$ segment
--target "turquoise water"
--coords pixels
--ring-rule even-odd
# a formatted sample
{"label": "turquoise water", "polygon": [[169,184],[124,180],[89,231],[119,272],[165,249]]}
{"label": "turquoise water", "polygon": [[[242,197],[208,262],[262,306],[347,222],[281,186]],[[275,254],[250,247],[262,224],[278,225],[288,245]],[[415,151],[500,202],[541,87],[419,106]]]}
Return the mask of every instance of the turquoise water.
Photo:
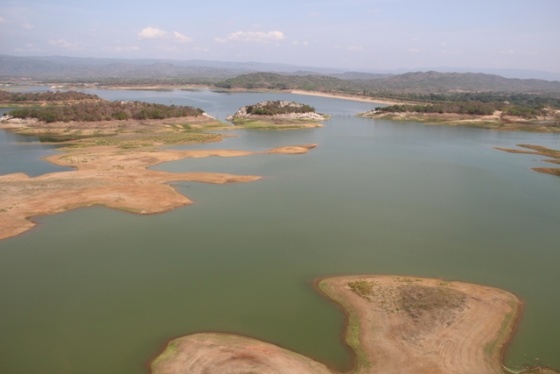
{"label": "turquoise water", "polygon": [[0,373],[145,373],[147,364],[169,338],[200,331],[227,331],[256,337],[317,358],[342,371],[351,365],[349,353],[342,344],[343,314],[313,290],[313,280],[324,276],[367,273],[406,274],[453,279],[502,287],[519,295],[526,303],[524,318],[506,360],[512,366],[538,361],[560,369],[560,299],[558,295],[560,252],[560,178],[532,172],[529,167],[545,165],[539,156],[508,154],[492,148],[527,143],[560,148],[559,135],[508,132],[359,119],[351,114],[371,108],[372,104],[285,94],[221,94],[209,92],[96,91],[99,95],[113,99],[132,99],[198,106],[222,119],[240,106],[267,99],[289,98],[315,106],[318,111],[334,115],[323,128],[297,131],[236,131],[223,142],[192,147],[260,150],[283,145],[318,143],[318,147],[305,155],[259,155],[237,158],[214,158],[185,160],[159,165],[157,169],[176,171],[210,171],[263,175],[263,179],[254,183],[222,185],[177,182],[176,187],[196,202],[190,206],[155,216],[141,216],[95,207],[37,219],[40,225],[26,234],[0,242]]}

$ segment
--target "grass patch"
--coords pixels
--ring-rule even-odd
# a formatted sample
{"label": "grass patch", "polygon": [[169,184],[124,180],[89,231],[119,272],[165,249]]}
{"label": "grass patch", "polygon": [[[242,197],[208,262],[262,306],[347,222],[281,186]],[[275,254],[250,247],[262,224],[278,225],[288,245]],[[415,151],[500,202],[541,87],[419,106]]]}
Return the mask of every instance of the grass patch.
{"label": "grass patch", "polygon": [[309,120],[289,120],[284,121],[280,120],[271,120],[269,121],[261,119],[237,118],[232,121],[236,127],[240,127],[248,129],[257,129],[272,130],[299,129],[311,127],[313,126],[311,125],[320,126],[319,122],[315,123]]}
{"label": "grass patch", "polygon": [[345,338],[347,345],[351,348],[355,355],[356,359],[356,368],[351,372],[358,373],[362,372],[372,366],[367,355],[360,342],[361,326],[358,316],[354,308],[343,299],[338,296],[337,293],[332,290],[328,283],[328,280],[323,280],[318,285],[320,290],[330,298],[341,306],[347,312],[347,324]]}
{"label": "grass patch", "polygon": [[404,309],[412,318],[417,318],[419,314],[425,311],[438,310],[451,310],[459,307],[465,302],[466,296],[461,292],[443,287],[429,287],[412,284],[399,287],[399,305],[400,309]]}
{"label": "grass patch", "polygon": [[348,283],[348,285],[352,291],[353,292],[359,296],[369,301],[371,300],[370,298],[373,294],[373,282],[371,281],[359,280],[360,281],[355,281]]}
{"label": "grass patch", "polygon": [[151,364],[152,368],[157,365],[157,363],[164,361],[168,359],[176,353],[179,345],[177,341],[174,340],[169,342],[166,348],[163,353],[160,354]]}
{"label": "grass patch", "polygon": [[512,309],[504,318],[499,331],[495,339],[488,343],[484,348],[484,352],[488,354],[489,356],[498,355],[502,345],[508,339],[515,316],[516,307],[515,302],[508,302]]}
{"label": "grass patch", "polygon": [[143,134],[137,133],[132,136],[118,136],[107,138],[94,137],[88,144],[96,146],[113,146],[125,149],[144,148],[165,145],[173,145],[189,143],[200,143],[218,141],[222,139],[221,134],[212,134],[197,132],[171,132],[167,133],[141,133]]}

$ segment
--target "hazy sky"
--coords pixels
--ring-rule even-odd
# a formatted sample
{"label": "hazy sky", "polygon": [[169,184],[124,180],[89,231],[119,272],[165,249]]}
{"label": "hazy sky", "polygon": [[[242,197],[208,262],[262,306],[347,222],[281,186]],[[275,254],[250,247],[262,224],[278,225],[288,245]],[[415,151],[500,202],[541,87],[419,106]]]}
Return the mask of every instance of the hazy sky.
{"label": "hazy sky", "polygon": [[515,68],[560,72],[560,0],[288,0],[276,1],[258,0],[195,0],[0,0],[0,53],[15,55],[57,55],[87,57],[194,59],[233,61],[275,62],[310,66],[370,70],[404,68],[409,69],[435,67],[474,68]]}

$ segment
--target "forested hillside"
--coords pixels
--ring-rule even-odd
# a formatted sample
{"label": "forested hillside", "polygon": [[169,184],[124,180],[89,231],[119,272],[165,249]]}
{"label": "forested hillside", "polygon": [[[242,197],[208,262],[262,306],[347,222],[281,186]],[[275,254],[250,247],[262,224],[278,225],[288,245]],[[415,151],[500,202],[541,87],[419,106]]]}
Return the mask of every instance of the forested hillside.
{"label": "forested hillside", "polygon": [[371,96],[406,97],[412,95],[436,93],[479,92],[515,92],[556,95],[560,97],[560,83],[534,79],[510,79],[488,74],[459,73],[416,72],[399,75],[372,79],[341,79],[329,76],[319,75],[284,75],[272,73],[258,73],[246,74],[224,80],[216,84],[217,87],[227,88],[260,89],[297,89],[351,93]]}

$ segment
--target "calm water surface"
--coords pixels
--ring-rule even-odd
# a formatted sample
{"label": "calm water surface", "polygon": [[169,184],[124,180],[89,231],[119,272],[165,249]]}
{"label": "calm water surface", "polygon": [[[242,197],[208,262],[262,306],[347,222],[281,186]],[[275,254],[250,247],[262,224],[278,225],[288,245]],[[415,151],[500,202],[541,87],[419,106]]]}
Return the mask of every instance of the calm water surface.
{"label": "calm water surface", "polygon": [[[294,131],[235,131],[225,142],[190,147],[261,150],[282,145],[316,143],[320,145],[306,155],[259,155],[237,158],[184,160],[160,165],[156,169],[175,171],[212,171],[265,176],[260,182],[220,186],[195,183],[177,183],[176,187],[196,204],[149,218],[97,207],[37,219],[37,228],[23,235],[0,242],[0,373],[146,373],[146,365],[169,338],[201,331],[225,331],[257,337],[316,358],[342,371],[351,367],[350,355],[341,343],[343,318],[339,310],[313,290],[313,280],[324,276],[367,273],[406,274],[453,279],[502,287],[519,295],[527,304],[522,324],[506,360],[511,367],[538,361],[560,368],[560,298],[558,294],[560,254],[560,178],[531,172],[530,167],[545,165],[540,157],[502,153],[492,147],[528,143],[560,148],[559,135],[506,132],[371,120],[352,117],[354,113],[372,108],[372,104],[285,94],[221,94],[208,91],[192,92],[101,91],[89,91],[110,99],[138,100],[196,106],[221,119],[244,105],[267,99],[289,99],[305,102],[332,116],[324,128]],[[5,168],[6,157],[28,147],[12,140],[2,141],[0,167]],[[48,163],[38,161],[20,165],[22,170],[48,168]],[[3,140],[13,136],[2,132]]]}
{"label": "calm water surface", "polygon": [[[50,172],[68,170],[70,169],[45,162],[40,162],[41,159],[54,153],[55,145],[51,144],[41,143],[37,137],[31,136],[22,136],[6,131],[0,130],[0,175],[20,172],[24,172],[31,176],[35,176]],[[14,108],[0,108],[0,116],[2,116]]]}

